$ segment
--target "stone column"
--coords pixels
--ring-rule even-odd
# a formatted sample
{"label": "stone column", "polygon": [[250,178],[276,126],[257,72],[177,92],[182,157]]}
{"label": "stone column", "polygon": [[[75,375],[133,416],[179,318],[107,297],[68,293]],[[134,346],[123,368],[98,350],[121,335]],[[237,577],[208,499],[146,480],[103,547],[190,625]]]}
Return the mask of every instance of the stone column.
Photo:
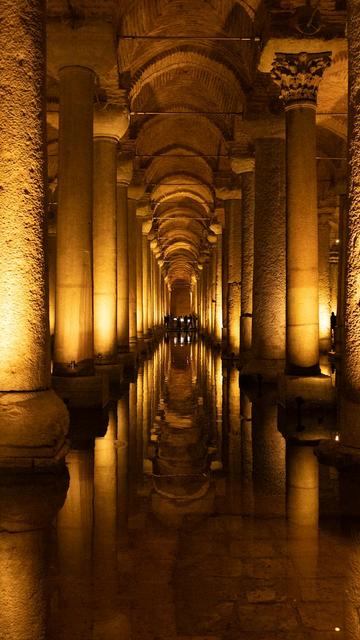
{"label": "stone column", "polygon": [[349,178],[348,205],[346,230],[345,245],[345,277],[346,285],[344,293],[343,328],[343,349],[340,404],[341,438],[342,444],[358,448],[360,447],[360,308],[359,284],[360,278],[359,210],[360,176],[359,170],[360,162],[360,106],[358,98],[358,90],[360,74],[360,5],[352,0],[349,4],[348,11],[349,71],[349,128],[348,135],[350,180]]}
{"label": "stone column", "polygon": [[227,276],[228,280],[227,285],[227,342],[229,352],[234,354],[238,358],[240,351],[240,325],[241,303],[241,199],[232,199],[226,201],[225,215],[226,217],[225,222],[227,229],[228,244],[227,253]]}
{"label": "stone column", "polygon": [[214,311],[214,339],[217,344],[221,344],[222,338],[222,255],[223,251],[222,246],[222,225],[219,223],[213,223],[210,228],[216,235],[217,242],[214,251],[214,294],[215,305],[213,305]]}
{"label": "stone column", "polygon": [[318,231],[317,206],[316,141],[316,100],[318,87],[324,71],[330,64],[329,52],[309,54],[304,52],[297,54],[280,53],[276,55],[272,70],[272,77],[281,88],[281,97],[285,104],[286,120],[286,178],[287,216],[286,323],[286,345],[287,373],[299,375],[312,375],[320,373],[319,362],[319,304],[318,281]]}
{"label": "stone column", "polygon": [[93,108],[95,81],[95,74],[91,69],[78,66],[61,68],[60,73],[59,171],[59,184],[57,234],[56,324],[55,329],[54,374],[60,376],[90,376],[94,374],[93,357],[92,242],[91,230],[93,198]]}
{"label": "stone column", "polygon": [[136,298],[137,302],[136,306],[137,328],[137,340],[142,341],[144,333],[143,326],[143,259],[142,236],[142,218],[137,216],[136,219]]}
{"label": "stone column", "polygon": [[130,199],[128,201],[128,248],[129,270],[129,339],[130,347],[134,347],[136,345],[137,337],[137,284],[136,261],[137,254],[136,249],[136,200]]}
{"label": "stone column", "polygon": [[330,350],[331,344],[330,316],[331,312],[330,301],[330,238],[329,213],[320,211],[318,218],[318,239],[319,273],[319,345],[321,353],[326,353]]}
{"label": "stone column", "polygon": [[231,165],[233,172],[241,176],[242,199],[241,222],[241,294],[240,343],[241,357],[242,361],[246,361],[250,358],[252,342],[253,287],[254,249],[254,225],[255,203],[255,158],[247,156],[238,156],[231,159]]}
{"label": "stone column", "polygon": [[265,380],[274,381],[279,372],[283,371],[285,359],[285,172],[285,143],[280,137],[268,138],[264,137],[256,140],[255,151],[255,164],[256,168],[255,183],[254,253],[253,290],[252,353],[252,358],[242,370],[243,375],[261,374]]}
{"label": "stone column", "polygon": [[67,413],[63,404],[50,389],[50,354],[46,244],[46,204],[45,116],[44,102],[46,69],[45,62],[45,9],[43,1],[21,2],[17,0],[6,0],[2,3],[0,39],[1,46],[0,65],[2,106],[0,116],[0,293],[1,304],[0,321],[0,379],[1,401],[0,426],[0,464],[30,466],[49,462],[53,458],[60,457],[65,454],[64,444],[68,423]]}
{"label": "stone column", "polygon": [[149,311],[151,295],[151,280],[149,270],[149,264],[148,257],[149,247],[147,235],[150,231],[152,223],[151,218],[146,220],[143,217],[142,224],[142,280],[143,284],[142,291],[143,323],[143,329],[144,337],[148,337],[150,328],[149,321]]}
{"label": "stone column", "polygon": [[128,112],[120,106],[98,105],[94,113],[94,191],[93,214],[93,269],[94,303],[94,352],[97,365],[110,364],[116,362],[117,358],[117,143],[126,131],[129,121]]}
{"label": "stone column", "polygon": [[49,220],[48,227],[47,248],[48,246],[48,260],[49,282],[49,317],[50,335],[53,339],[55,328],[55,305],[56,283],[56,220]]}
{"label": "stone column", "polygon": [[152,255],[150,247],[150,243],[147,239],[147,259],[148,267],[147,265],[148,275],[148,286],[149,290],[148,307],[148,322],[149,332],[152,332],[154,325],[154,313],[153,294],[154,296],[153,287],[152,262]]}
{"label": "stone column", "polygon": [[133,170],[133,162],[131,158],[122,153],[118,156],[117,175],[117,332],[118,346],[120,351],[125,353],[129,351],[129,310],[130,306],[129,297],[129,258],[128,235],[128,188],[132,178]]}

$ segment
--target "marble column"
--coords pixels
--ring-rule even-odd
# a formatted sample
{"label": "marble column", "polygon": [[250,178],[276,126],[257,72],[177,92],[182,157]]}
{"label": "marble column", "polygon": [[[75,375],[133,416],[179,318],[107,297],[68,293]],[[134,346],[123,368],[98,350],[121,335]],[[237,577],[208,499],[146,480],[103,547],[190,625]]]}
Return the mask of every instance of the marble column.
{"label": "marble column", "polygon": [[216,240],[217,238],[216,246],[214,250],[214,298],[215,302],[214,307],[214,339],[217,344],[221,344],[222,338],[222,257],[223,253],[222,244],[222,225],[219,223],[213,223],[211,226],[212,231],[216,234]]}
{"label": "marble column", "polygon": [[240,155],[231,159],[231,166],[234,173],[241,176],[242,205],[241,212],[241,297],[240,340],[241,360],[245,362],[250,358],[252,342],[253,287],[254,251],[254,225],[255,203],[255,158],[248,156]]}
{"label": "marble column", "polygon": [[136,219],[136,298],[137,302],[136,306],[137,328],[137,340],[142,341],[144,335],[143,322],[143,259],[142,236],[142,218],[137,216]]}
{"label": "marble column", "polygon": [[241,303],[241,199],[232,199],[226,201],[225,214],[225,222],[227,229],[228,246],[227,251],[227,342],[229,352],[238,357],[240,352],[240,325]]}
{"label": "marble column", "polygon": [[358,92],[360,73],[360,7],[358,3],[351,0],[348,7],[349,78],[349,119],[348,142],[349,146],[348,159],[349,175],[348,208],[346,217],[345,258],[345,282],[343,318],[343,348],[340,407],[341,437],[342,444],[358,448],[360,447],[360,302],[359,292],[360,272],[360,246],[359,241],[360,227],[359,223],[360,165],[360,106],[358,96]]}
{"label": "marble column", "polygon": [[274,381],[278,373],[283,371],[285,360],[285,209],[285,143],[280,137],[256,139],[255,150],[255,199],[254,244],[253,298],[252,343],[251,359],[241,372],[248,375],[261,374],[265,380]]}
{"label": "marble column", "polygon": [[93,322],[92,251],[93,164],[93,107],[95,84],[95,75],[92,69],[78,66],[62,68],[59,73],[60,81],[59,163],[59,182],[57,235],[56,323],[55,327],[54,374],[60,376],[90,376],[94,374],[93,350]]}
{"label": "marble column", "polygon": [[148,337],[149,332],[148,317],[148,304],[150,289],[149,284],[148,261],[148,240],[147,242],[148,223],[143,222],[142,225],[142,280],[143,284],[142,295],[143,317],[143,333],[144,337]]}
{"label": "marble column", "polygon": [[1,400],[0,431],[0,464],[32,466],[33,459],[38,465],[65,454],[64,444],[68,423],[67,413],[63,404],[50,389],[50,349],[46,244],[46,206],[45,111],[44,104],[46,71],[45,56],[45,7],[42,1],[5,0],[1,8],[0,53],[1,98],[2,106],[0,116],[0,297],[1,301],[0,322],[0,378]]}
{"label": "marble column", "polygon": [[288,373],[299,375],[312,375],[320,373],[319,362],[319,303],[318,280],[318,231],[317,206],[316,141],[316,100],[318,87],[324,71],[330,64],[330,56],[329,52],[309,54],[302,52],[297,54],[277,53],[272,69],[272,77],[281,89],[281,97],[285,105],[286,121],[286,191],[287,211],[286,324],[286,369]]}
{"label": "marble column", "polygon": [[319,271],[319,348],[322,353],[326,353],[330,350],[331,344],[330,315],[331,313],[330,300],[331,295],[330,288],[330,237],[329,214],[328,212],[319,211],[318,222],[318,249]]}
{"label": "marble column", "polygon": [[132,159],[122,152],[118,157],[117,172],[117,333],[118,347],[120,351],[125,353],[129,351],[129,324],[130,320],[129,283],[129,258],[128,235],[128,188],[132,178],[133,172],[133,163]]}
{"label": "marble column", "polygon": [[136,219],[136,200],[132,199],[128,199],[128,248],[129,270],[129,342],[131,347],[136,346],[137,336],[137,266],[136,268],[137,260],[137,241],[136,228],[137,224]]}
{"label": "marble column", "polygon": [[150,243],[147,238],[147,260],[148,282],[148,291],[149,295],[148,302],[148,322],[149,332],[151,333],[153,329],[154,325],[154,315],[153,294],[154,296],[153,287],[152,262],[152,255],[150,247]]}
{"label": "marble column", "polygon": [[128,112],[120,106],[104,105],[98,104],[94,113],[94,190],[93,213],[93,276],[94,298],[94,352],[97,365],[116,363],[117,357],[117,144],[126,131],[129,123]]}

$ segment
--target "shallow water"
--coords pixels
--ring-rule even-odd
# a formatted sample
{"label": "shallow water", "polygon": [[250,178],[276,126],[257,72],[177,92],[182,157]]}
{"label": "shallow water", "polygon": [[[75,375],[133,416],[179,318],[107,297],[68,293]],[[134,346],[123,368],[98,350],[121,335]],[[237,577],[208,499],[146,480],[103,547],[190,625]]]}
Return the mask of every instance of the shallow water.
{"label": "shallow water", "polygon": [[277,429],[276,390],[263,388],[260,396],[250,398],[239,386],[239,371],[224,367],[219,354],[184,334],[159,345],[152,358],[144,361],[134,382],[126,384],[120,397],[112,401],[106,434],[97,438],[93,425],[85,438],[74,439],[74,446],[66,461],[71,483],[67,486],[67,476],[55,479],[3,481],[0,487],[1,520],[0,549],[0,639],[5,640],[271,640],[324,640],[360,637],[360,528],[355,522],[341,519],[337,470],[319,465],[311,447],[285,441]]}

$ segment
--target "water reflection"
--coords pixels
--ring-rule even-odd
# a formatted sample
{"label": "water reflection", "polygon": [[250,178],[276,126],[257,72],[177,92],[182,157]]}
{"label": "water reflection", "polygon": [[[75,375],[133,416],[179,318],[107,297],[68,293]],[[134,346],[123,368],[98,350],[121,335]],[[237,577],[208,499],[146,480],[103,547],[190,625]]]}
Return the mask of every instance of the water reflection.
{"label": "water reflection", "polygon": [[7,640],[46,640],[48,631],[49,613],[53,596],[49,576],[51,568],[49,553],[50,540],[53,532],[51,527],[54,516],[64,502],[68,485],[68,472],[64,469],[56,474],[41,474],[34,477],[30,474],[24,475],[0,474],[0,637]]}
{"label": "water reflection", "polygon": [[255,390],[239,387],[239,369],[221,360],[221,355],[193,336],[189,342],[175,334],[159,345],[152,356],[140,362],[136,379],[128,382],[110,407],[105,433],[82,421],[67,463],[71,481],[65,504],[66,479],[0,480],[0,640],[133,640],[139,638],[169,640],[181,638],[265,638],[269,640],[344,638],[354,639],[360,636],[358,611],[360,604],[360,530],[356,521],[339,519],[337,475],[333,470],[320,471],[314,452],[317,442],[284,439],[278,430],[276,391],[270,384]]}
{"label": "water reflection", "polygon": [[157,516],[169,524],[179,524],[186,513],[207,513],[213,509],[213,496],[210,491],[210,467],[209,444],[214,439],[212,432],[214,427],[204,413],[202,399],[197,386],[196,363],[194,359],[194,352],[189,345],[177,341],[176,336],[170,346],[170,357],[164,390],[164,398],[159,407],[158,419],[155,424],[156,446],[153,462],[153,482],[152,507]]}

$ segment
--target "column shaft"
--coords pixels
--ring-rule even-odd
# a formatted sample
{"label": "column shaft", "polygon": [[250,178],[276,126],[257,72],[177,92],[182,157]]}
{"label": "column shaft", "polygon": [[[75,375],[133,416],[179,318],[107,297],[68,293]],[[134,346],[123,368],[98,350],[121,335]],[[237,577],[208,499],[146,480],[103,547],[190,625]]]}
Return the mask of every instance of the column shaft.
{"label": "column shaft", "polygon": [[254,172],[246,172],[242,174],[242,212],[241,219],[242,229],[241,274],[241,308],[240,331],[240,349],[245,358],[249,358],[252,342],[252,324],[253,302],[253,280],[254,258],[254,224],[255,202],[255,185]]}
{"label": "column shaft", "polygon": [[95,137],[94,142],[94,192],[93,215],[93,269],[94,303],[94,352],[99,364],[103,364],[116,361],[117,353],[117,316],[116,309],[117,271],[116,202],[117,142],[116,138],[110,138]]}
{"label": "column shaft", "polygon": [[142,228],[142,222],[141,218],[136,218],[136,297],[137,303],[136,307],[137,323],[137,338],[142,339],[144,334],[143,325],[143,269]]}
{"label": "column shaft", "polygon": [[240,324],[241,302],[241,204],[241,200],[233,200],[226,201],[226,224],[228,229],[227,274],[228,278],[227,291],[227,295],[228,347],[230,352],[237,356],[239,355],[240,347]]}
{"label": "column shaft", "polygon": [[358,91],[360,74],[360,8],[358,2],[350,1],[348,9],[349,69],[349,125],[348,138],[349,150],[348,154],[350,174],[349,185],[347,219],[345,245],[345,280],[343,322],[343,335],[344,339],[342,376],[341,378],[342,394],[340,406],[340,413],[342,432],[342,444],[360,448],[360,306],[359,301],[360,263],[360,248],[359,237],[360,233],[359,214],[360,175],[359,171],[360,161],[360,107]]}
{"label": "column shaft", "polygon": [[1,45],[1,103],[0,126],[1,130],[0,185],[0,292],[1,302],[0,325],[0,351],[1,359],[0,390],[35,390],[50,386],[50,362],[45,245],[45,201],[46,187],[44,181],[46,163],[44,153],[45,39],[43,2],[38,1],[21,3],[5,0],[1,7],[2,19],[0,39]]}
{"label": "column shaft", "polygon": [[146,234],[142,234],[142,285],[143,283],[142,292],[143,318],[143,330],[144,336],[147,336],[149,331],[148,318],[148,308],[149,292],[150,288],[149,285],[148,262],[148,242]]}
{"label": "column shaft", "polygon": [[129,338],[130,344],[136,343],[137,335],[137,288],[136,265],[136,201],[130,199],[128,202],[128,248],[129,270]]}
{"label": "column shaft", "polygon": [[117,188],[117,327],[118,345],[121,351],[127,351],[129,347],[129,263],[128,240],[128,208],[127,187],[119,182]]}
{"label": "column shaft", "polygon": [[295,103],[286,108],[286,135],[287,219],[287,263],[286,280],[287,284],[286,303],[286,345],[287,369],[289,373],[301,374],[313,374],[319,372],[319,302],[318,279],[318,229],[317,206],[316,149],[316,138],[315,105],[311,103]]}
{"label": "column shaft", "polygon": [[215,341],[220,344],[222,340],[222,233],[217,236],[217,242],[215,254],[215,267],[216,271],[215,276],[215,324],[214,328],[215,336]]}
{"label": "column shaft", "polygon": [[93,181],[93,120],[94,72],[84,67],[64,67],[60,72],[59,170],[58,216],[57,223],[57,257],[56,312],[54,363],[54,373],[62,375],[91,375],[93,371],[92,239],[91,233]]}
{"label": "column shaft", "polygon": [[318,245],[319,267],[319,341],[320,351],[325,353],[330,350],[331,342],[330,319],[331,310],[330,303],[331,294],[330,289],[330,230],[328,218],[328,213],[319,215],[318,230]]}
{"label": "column shaft", "polygon": [[256,373],[269,372],[270,377],[283,369],[285,355],[285,182],[284,177],[285,146],[283,140],[267,138],[256,141],[256,157],[254,243],[253,315],[252,338],[252,356],[255,360]]}

